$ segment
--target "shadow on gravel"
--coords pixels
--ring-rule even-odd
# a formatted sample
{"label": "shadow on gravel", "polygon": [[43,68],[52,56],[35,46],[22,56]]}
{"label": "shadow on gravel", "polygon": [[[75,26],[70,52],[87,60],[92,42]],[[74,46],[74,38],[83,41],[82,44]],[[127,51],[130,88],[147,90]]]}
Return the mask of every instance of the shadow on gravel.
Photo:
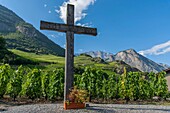
{"label": "shadow on gravel", "polygon": [[1,101],[0,99],[0,104],[2,104],[10,106],[16,106],[18,104],[14,104],[9,102]]}
{"label": "shadow on gravel", "polygon": [[7,111],[7,109],[1,109],[0,107],[0,112]]}
{"label": "shadow on gravel", "polygon": [[123,109],[136,110],[147,110],[160,111],[165,111],[165,112],[169,111],[170,113],[170,109],[166,109],[154,108],[155,109],[151,108],[129,108],[117,107],[112,107],[115,109]]}
{"label": "shadow on gravel", "polygon": [[[110,107],[108,106],[104,108],[101,106],[89,106],[93,108],[91,109],[95,108],[93,109],[98,108],[100,109],[98,110],[104,110],[105,108],[114,109],[118,109],[131,110],[148,110],[159,111],[170,112],[170,109],[166,109],[156,108],[140,108],[126,107],[128,108],[122,107]],[[116,113],[115,112],[117,111],[110,110],[110,112]],[[108,111],[108,110],[107,109],[107,111]]]}
{"label": "shadow on gravel", "polygon": [[98,113],[115,113],[117,112],[113,110],[109,110],[103,109],[100,107],[86,107],[87,110],[92,111],[96,111]]}

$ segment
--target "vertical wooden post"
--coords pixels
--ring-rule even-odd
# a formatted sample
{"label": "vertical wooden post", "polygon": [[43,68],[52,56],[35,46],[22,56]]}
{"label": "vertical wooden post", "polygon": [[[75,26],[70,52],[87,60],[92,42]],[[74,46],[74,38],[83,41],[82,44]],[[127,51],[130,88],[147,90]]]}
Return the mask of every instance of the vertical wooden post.
{"label": "vertical wooden post", "polygon": [[49,22],[41,21],[40,29],[43,30],[52,30],[62,32],[66,32],[66,43],[65,58],[66,56],[65,63],[65,75],[64,92],[64,102],[68,100],[68,96],[70,92],[69,89],[73,87],[74,77],[74,33],[79,34],[84,34],[96,36],[97,34],[97,29],[95,28],[91,28],[79,26],[74,26],[74,5],[67,4],[67,24],[62,24]]}
{"label": "vertical wooden post", "polygon": [[[66,45],[65,58],[66,56],[65,63],[65,79],[64,94],[64,101],[68,100],[68,99],[67,95],[68,96],[70,91],[68,90],[73,87],[74,75],[74,32],[68,31],[66,33]],[[67,8],[67,25],[70,26],[74,26],[74,7],[73,5],[69,5],[68,3]]]}

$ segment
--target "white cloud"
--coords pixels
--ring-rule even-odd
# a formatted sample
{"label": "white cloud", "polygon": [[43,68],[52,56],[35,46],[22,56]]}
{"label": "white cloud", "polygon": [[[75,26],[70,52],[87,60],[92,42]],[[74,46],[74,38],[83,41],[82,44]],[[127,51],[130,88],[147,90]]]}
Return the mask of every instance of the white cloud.
{"label": "white cloud", "polygon": [[47,6],[47,4],[44,4],[45,9]]}
{"label": "white cloud", "polygon": [[98,32],[98,35],[102,34],[100,33],[102,32]]}
{"label": "white cloud", "polygon": [[66,49],[66,44],[65,45],[64,43],[63,48]]}
{"label": "white cloud", "polygon": [[64,36],[64,33],[57,33],[59,37],[60,36]]}
{"label": "white cloud", "polygon": [[144,56],[149,55],[159,55],[164,54],[170,52],[170,40],[164,43],[153,46],[151,49],[144,50],[137,52]]}
{"label": "white cloud", "polygon": [[58,13],[60,13],[60,11],[56,9],[54,10]]}
{"label": "white cloud", "polygon": [[48,12],[49,13],[51,13],[50,9]]}
{"label": "white cloud", "polygon": [[79,52],[83,52],[83,49],[79,49]]}
{"label": "white cloud", "polygon": [[49,35],[51,38],[58,38],[58,36],[53,34]]}
{"label": "white cloud", "polygon": [[57,33],[55,34],[49,34],[48,36],[52,38],[59,38],[64,36],[64,33]]}
{"label": "white cloud", "polygon": [[62,6],[60,6],[59,10],[56,10],[56,13],[57,11],[60,15],[60,17],[66,24],[66,10],[67,12],[66,8],[68,3],[71,4],[73,4],[75,7],[75,23],[80,20],[84,18],[84,17],[88,14],[82,11],[88,10],[87,9],[89,5],[93,5],[96,0],[68,0],[68,1],[63,3]]}
{"label": "white cloud", "polygon": [[86,24],[77,23],[76,25],[84,27],[91,27],[92,25],[91,24],[93,23],[84,23]]}

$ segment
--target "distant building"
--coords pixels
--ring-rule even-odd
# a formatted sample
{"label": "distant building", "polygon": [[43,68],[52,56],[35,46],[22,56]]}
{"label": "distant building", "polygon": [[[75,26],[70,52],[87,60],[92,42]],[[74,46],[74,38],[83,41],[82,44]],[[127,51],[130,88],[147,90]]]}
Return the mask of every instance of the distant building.
{"label": "distant building", "polygon": [[166,73],[166,78],[168,87],[168,91],[170,91],[170,68],[163,71],[167,72]]}

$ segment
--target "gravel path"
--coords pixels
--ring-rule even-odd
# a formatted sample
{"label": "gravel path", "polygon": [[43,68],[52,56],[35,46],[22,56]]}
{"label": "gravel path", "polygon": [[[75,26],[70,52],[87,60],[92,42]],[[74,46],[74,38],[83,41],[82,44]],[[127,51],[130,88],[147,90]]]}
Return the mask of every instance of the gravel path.
{"label": "gravel path", "polygon": [[170,113],[170,106],[166,106],[148,105],[129,105],[111,104],[89,104],[89,107],[85,108],[87,109],[73,110],[63,110],[63,104],[36,104],[32,105],[27,105],[17,106],[1,108],[0,106],[0,113]]}

